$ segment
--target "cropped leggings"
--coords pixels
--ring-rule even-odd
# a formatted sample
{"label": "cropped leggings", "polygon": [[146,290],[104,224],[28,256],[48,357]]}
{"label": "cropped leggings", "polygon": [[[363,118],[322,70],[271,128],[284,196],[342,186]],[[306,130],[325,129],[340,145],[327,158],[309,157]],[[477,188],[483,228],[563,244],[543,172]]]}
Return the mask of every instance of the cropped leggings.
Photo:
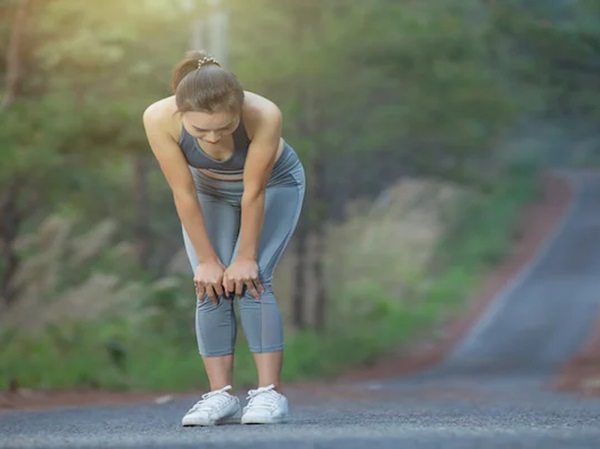
{"label": "cropped leggings", "polygon": [[[282,174],[273,173],[266,189],[265,214],[257,255],[259,278],[264,288],[260,301],[255,299],[246,288],[239,302],[239,313],[243,330],[252,353],[263,353],[283,350],[283,327],[281,313],[272,289],[273,272],[279,259],[290,240],[299,218],[305,191],[305,176],[302,166],[299,161]],[[200,174],[194,173],[198,195],[209,238],[220,260],[227,266],[236,258],[239,242],[241,209],[240,204],[243,188],[242,181],[217,181]],[[205,295],[196,301],[196,336],[200,354],[209,357],[229,355],[234,352],[237,328],[234,307],[235,300],[221,296],[217,306]],[[193,271],[198,266],[198,260],[188,235],[182,226],[186,251]]]}

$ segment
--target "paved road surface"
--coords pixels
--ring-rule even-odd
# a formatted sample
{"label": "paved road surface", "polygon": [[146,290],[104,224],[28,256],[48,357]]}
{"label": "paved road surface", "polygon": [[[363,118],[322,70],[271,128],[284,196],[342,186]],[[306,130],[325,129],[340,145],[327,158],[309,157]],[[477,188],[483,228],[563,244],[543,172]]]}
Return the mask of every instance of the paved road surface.
{"label": "paved road surface", "polygon": [[376,445],[381,448],[434,449],[600,448],[600,401],[551,392],[545,386],[552,373],[586,338],[599,311],[600,304],[600,175],[579,174],[573,178],[580,193],[555,236],[526,270],[501,293],[479,323],[444,361],[433,369],[410,378],[339,386],[325,392],[290,391],[293,412],[290,423],[277,426],[224,426],[213,428],[181,428],[178,421],[194,400],[180,400],[161,405],[133,405],[122,407],[80,408],[41,412],[18,412],[0,415],[0,448],[66,447],[207,448],[313,449],[326,448],[364,448]]}

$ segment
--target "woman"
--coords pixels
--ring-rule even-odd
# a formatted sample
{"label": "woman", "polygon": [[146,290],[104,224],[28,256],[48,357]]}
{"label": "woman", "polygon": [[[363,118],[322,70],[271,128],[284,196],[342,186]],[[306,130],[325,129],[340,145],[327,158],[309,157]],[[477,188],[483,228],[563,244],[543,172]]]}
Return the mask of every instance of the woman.
{"label": "woman", "polygon": [[[149,106],[144,113],[143,120],[149,144],[173,193],[176,209],[182,225],[184,243],[193,272],[197,297],[196,314],[196,332],[198,345],[210,383],[210,390],[183,416],[182,425],[211,425],[235,421],[245,424],[275,423],[286,421],[289,403],[281,391],[280,379],[283,357],[283,330],[280,309],[271,289],[273,271],[295,228],[301,211],[305,188],[304,170],[295,152],[281,137],[282,114],[275,104],[260,96],[243,90],[236,77],[205,52],[188,52],[173,71],[172,86],[174,94]],[[242,326],[257,368],[258,388],[249,392],[249,401],[242,411],[238,398],[231,394],[232,375],[236,334],[235,299],[238,303]]]}

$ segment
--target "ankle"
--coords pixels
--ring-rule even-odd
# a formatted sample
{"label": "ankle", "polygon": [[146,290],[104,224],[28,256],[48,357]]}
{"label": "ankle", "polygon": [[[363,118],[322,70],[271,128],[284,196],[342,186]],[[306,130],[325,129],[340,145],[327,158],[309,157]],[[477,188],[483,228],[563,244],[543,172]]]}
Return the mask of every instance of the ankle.
{"label": "ankle", "polygon": [[233,389],[231,385],[229,384],[224,384],[226,385],[222,385],[210,386],[210,392],[215,392],[220,391],[223,393],[230,394],[228,395],[233,395]]}
{"label": "ankle", "polygon": [[280,384],[272,383],[259,383],[257,387],[258,388],[267,388],[272,387],[272,390],[278,393],[282,394],[282,389]]}

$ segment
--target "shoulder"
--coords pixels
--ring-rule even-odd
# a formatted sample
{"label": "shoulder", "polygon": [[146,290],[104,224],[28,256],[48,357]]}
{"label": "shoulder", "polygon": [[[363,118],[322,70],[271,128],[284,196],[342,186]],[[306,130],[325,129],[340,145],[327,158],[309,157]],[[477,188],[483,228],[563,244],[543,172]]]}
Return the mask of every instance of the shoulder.
{"label": "shoulder", "polygon": [[143,112],[143,123],[146,131],[163,132],[168,134],[176,140],[179,138],[180,126],[180,120],[177,114],[176,115],[177,109],[175,102],[174,95],[157,101],[149,105]]}
{"label": "shoulder", "polygon": [[282,114],[279,107],[275,103],[268,99],[259,95],[246,91],[242,111],[242,119],[250,137],[260,130],[266,128],[280,128],[282,120]]}

